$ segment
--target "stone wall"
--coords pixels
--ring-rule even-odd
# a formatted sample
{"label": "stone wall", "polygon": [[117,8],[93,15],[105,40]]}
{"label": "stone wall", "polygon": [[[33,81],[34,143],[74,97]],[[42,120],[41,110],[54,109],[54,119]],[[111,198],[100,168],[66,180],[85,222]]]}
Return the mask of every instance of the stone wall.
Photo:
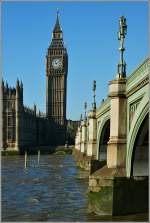
{"label": "stone wall", "polygon": [[102,178],[94,176],[92,177],[90,176],[89,186],[90,190],[88,194],[88,206],[89,212],[93,212],[102,215],[100,214],[107,215],[115,215],[113,216],[120,215],[131,214],[144,213],[148,212],[148,177],[138,177],[134,178],[118,177],[112,177]]}

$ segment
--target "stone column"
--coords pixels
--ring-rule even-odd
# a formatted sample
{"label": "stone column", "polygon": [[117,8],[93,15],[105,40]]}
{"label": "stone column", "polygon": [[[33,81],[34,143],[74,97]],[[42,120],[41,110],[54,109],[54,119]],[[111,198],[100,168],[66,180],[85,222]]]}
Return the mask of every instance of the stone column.
{"label": "stone column", "polygon": [[78,129],[77,128],[76,138],[75,149],[78,150],[78,141],[79,135],[78,137],[79,133]]}
{"label": "stone column", "polygon": [[126,78],[121,78],[109,82],[109,96],[111,100],[110,103],[111,103],[110,116],[110,137],[107,148],[107,164],[108,168],[126,167],[125,166],[126,145],[126,117],[127,113],[126,102]]}
{"label": "stone column", "polygon": [[82,128],[83,127],[79,126],[78,133],[78,149],[81,153],[81,147],[82,133]]}
{"label": "stone column", "polygon": [[77,133],[76,131],[75,140],[75,149],[77,149]]}
{"label": "stone column", "polygon": [[87,120],[83,120],[81,124],[82,129],[81,144],[81,153],[86,153],[87,149]]}
{"label": "stone column", "polygon": [[78,150],[78,134],[79,136],[78,130],[77,130],[75,138],[75,149]]}
{"label": "stone column", "polygon": [[96,114],[96,109],[94,109],[90,111],[88,115],[88,137],[87,152],[87,156],[92,156],[96,158],[96,143],[97,129]]}

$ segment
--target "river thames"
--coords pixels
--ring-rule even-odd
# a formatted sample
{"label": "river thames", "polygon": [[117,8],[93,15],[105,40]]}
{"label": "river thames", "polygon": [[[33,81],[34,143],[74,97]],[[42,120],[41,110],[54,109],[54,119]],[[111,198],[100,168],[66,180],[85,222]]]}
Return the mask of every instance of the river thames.
{"label": "river thames", "polygon": [[137,221],[147,220],[147,216],[142,215],[115,217],[98,216],[95,214],[88,213],[88,203],[86,194],[88,189],[88,180],[80,169],[78,169],[72,155],[58,155],[55,154],[51,155],[41,155],[39,166],[38,163],[38,159],[36,155],[32,155],[28,156],[27,169],[24,168],[24,156],[3,156],[2,159],[2,221],[41,221],[112,221],[124,221],[128,220]]}

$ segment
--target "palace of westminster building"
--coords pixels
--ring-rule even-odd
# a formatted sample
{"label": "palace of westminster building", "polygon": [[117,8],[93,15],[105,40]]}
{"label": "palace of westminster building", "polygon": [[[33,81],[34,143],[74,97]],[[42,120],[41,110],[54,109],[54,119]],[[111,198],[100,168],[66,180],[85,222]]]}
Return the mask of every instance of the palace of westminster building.
{"label": "palace of westminster building", "polygon": [[[64,145],[67,139],[72,143],[78,123],[77,121],[66,120],[66,103],[67,93],[66,95],[67,87],[68,57],[67,51],[64,46],[63,37],[63,33],[59,21],[59,17],[57,13],[56,25],[55,23],[52,35],[52,40],[48,49],[46,57],[46,114],[37,111],[35,104],[33,109],[24,106],[23,101],[23,84],[17,80],[16,84],[16,88],[12,88],[8,86],[7,81],[5,85],[3,80],[2,83],[2,148],[5,149],[13,149],[21,151],[27,148],[32,147],[55,145]],[[68,129],[71,129],[74,134],[71,136]]]}

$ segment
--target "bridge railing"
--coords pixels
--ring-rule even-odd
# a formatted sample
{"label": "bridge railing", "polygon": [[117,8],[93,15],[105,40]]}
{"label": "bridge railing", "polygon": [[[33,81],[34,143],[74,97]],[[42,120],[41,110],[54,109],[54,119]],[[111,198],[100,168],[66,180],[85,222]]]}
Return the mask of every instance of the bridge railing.
{"label": "bridge railing", "polygon": [[139,65],[135,71],[131,73],[127,79],[127,91],[128,91],[132,88],[139,82],[147,76],[149,72],[149,58],[147,58],[143,63]]}
{"label": "bridge railing", "polygon": [[103,100],[98,108],[97,107],[96,114],[97,118],[101,115],[106,112],[106,109],[107,111],[110,107],[110,98],[108,97],[104,102]]}

